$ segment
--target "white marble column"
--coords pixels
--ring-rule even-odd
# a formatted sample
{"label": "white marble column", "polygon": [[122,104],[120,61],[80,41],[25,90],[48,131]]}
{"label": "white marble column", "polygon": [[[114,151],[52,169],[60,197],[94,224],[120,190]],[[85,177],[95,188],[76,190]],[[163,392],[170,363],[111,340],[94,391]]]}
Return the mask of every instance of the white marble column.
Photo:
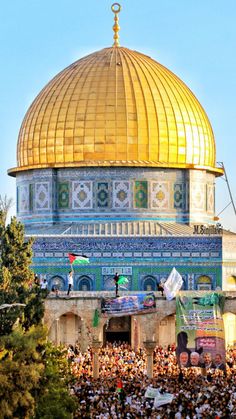
{"label": "white marble column", "polygon": [[148,340],[143,342],[147,355],[147,374],[148,378],[153,378],[153,352],[156,346],[156,341],[150,341]]}
{"label": "white marble column", "polygon": [[97,340],[93,340],[92,343],[92,349],[93,357],[92,362],[93,378],[98,379],[99,377],[99,350],[101,346],[101,341]]}

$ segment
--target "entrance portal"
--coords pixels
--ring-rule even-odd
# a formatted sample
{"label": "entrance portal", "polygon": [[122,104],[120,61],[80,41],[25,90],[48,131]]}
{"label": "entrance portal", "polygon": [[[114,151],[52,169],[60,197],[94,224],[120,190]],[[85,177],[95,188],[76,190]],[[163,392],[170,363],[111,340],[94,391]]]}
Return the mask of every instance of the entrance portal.
{"label": "entrance portal", "polygon": [[124,317],[111,318],[104,327],[104,344],[109,343],[119,342],[131,344],[131,316],[122,316]]}

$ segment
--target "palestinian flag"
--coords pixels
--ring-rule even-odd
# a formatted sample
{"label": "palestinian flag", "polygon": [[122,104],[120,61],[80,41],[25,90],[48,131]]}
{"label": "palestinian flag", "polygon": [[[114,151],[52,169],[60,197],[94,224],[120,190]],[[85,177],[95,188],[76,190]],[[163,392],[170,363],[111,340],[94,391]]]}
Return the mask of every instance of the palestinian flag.
{"label": "palestinian flag", "polygon": [[117,280],[118,285],[124,285],[128,284],[129,281],[128,278],[127,278],[123,276],[119,276],[118,282]]}
{"label": "palestinian flag", "polygon": [[89,262],[89,258],[87,256],[73,253],[69,253],[68,255],[69,259],[71,265],[88,264]]}
{"label": "palestinian flag", "polygon": [[123,388],[123,383],[121,379],[119,377],[117,380],[116,391],[118,392],[122,392]]}

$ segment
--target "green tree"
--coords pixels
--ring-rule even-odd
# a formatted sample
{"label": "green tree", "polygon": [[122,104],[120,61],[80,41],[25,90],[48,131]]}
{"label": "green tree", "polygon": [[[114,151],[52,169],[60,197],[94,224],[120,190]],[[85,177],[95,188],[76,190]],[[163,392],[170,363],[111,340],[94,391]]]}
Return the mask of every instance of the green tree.
{"label": "green tree", "polygon": [[0,338],[1,351],[0,356],[0,419],[8,419],[12,418],[25,419],[31,418],[38,419],[66,419],[71,418],[76,408],[76,403],[74,397],[69,394],[68,388],[71,378],[67,360],[65,352],[59,348],[55,348],[52,344],[46,341],[46,330],[41,326],[32,327],[25,333],[21,327],[17,327],[11,334]]}
{"label": "green tree", "polygon": [[24,240],[24,226],[13,217],[8,225],[5,224],[4,213],[0,210],[0,341],[0,419],[8,419],[12,418],[23,419],[44,419],[66,419],[71,417],[76,405],[74,399],[69,395],[68,387],[70,380],[70,374],[68,368],[67,359],[62,351],[46,341],[46,333],[41,324],[44,312],[44,300],[47,294],[34,283],[34,275],[30,267],[32,260],[32,239]]}
{"label": "green tree", "polygon": [[66,351],[61,348],[53,346],[49,341],[45,347],[44,360],[46,361],[44,373],[40,382],[40,389],[37,394],[36,401],[37,399],[37,405],[35,415],[35,419],[67,419],[72,417],[72,413],[75,412],[77,405],[77,399],[69,394],[69,389],[74,379],[71,374],[68,363]]}
{"label": "green tree", "polygon": [[45,340],[46,334],[42,327],[37,328],[33,328],[27,332],[23,332],[22,328],[19,327],[10,334],[0,338],[0,343],[2,351],[0,354],[1,358],[0,367],[0,419],[15,418],[24,419],[32,417],[34,413],[36,403],[32,393],[38,387],[40,379],[44,371],[45,367],[42,361],[41,350],[41,346]]}
{"label": "green tree", "polygon": [[11,222],[6,226],[4,222],[4,214],[0,210],[0,240],[1,244],[0,255],[0,305],[4,304],[13,304],[17,302],[25,304],[25,308],[14,306],[0,311],[0,336],[11,333],[14,324],[18,320],[26,330],[32,325],[39,323],[43,317],[44,311],[44,300],[46,296],[45,290],[42,290],[34,284],[34,274],[30,267],[32,260],[32,249],[33,239],[25,240],[24,233],[24,226],[13,216]]}

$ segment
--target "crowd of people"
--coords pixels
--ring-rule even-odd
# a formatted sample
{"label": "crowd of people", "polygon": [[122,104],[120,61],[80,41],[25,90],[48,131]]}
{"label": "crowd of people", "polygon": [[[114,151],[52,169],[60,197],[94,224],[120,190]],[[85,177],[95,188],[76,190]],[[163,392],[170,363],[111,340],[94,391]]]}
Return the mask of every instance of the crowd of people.
{"label": "crowd of people", "polygon": [[[90,348],[83,354],[77,345],[74,349],[70,346],[67,353],[74,379],[74,383],[70,390],[78,400],[78,409],[75,418],[114,419],[122,418],[181,419],[230,419],[236,418],[236,350],[229,349],[227,353],[225,370],[194,367],[185,368],[178,365],[174,344],[166,348],[158,347],[154,350],[153,367],[153,378],[147,378],[146,352],[141,347],[136,353],[128,344],[119,342],[107,345],[99,350],[99,360],[100,368],[99,379],[93,379],[92,374],[92,349]],[[156,406],[155,399],[144,396],[149,387],[158,389],[160,395],[172,394],[173,398],[171,403]]]}

